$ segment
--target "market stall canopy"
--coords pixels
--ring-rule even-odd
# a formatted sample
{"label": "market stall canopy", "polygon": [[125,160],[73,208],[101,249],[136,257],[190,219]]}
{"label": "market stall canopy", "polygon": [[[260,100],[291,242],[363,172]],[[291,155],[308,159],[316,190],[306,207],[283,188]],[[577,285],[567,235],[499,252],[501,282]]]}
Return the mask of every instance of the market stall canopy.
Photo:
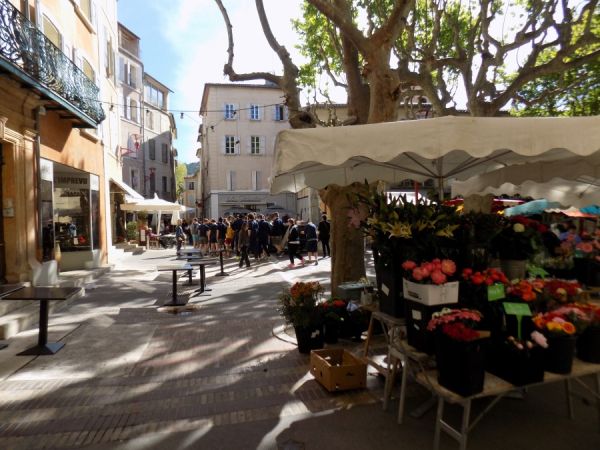
{"label": "market stall canopy", "polygon": [[514,165],[472,177],[464,181],[452,181],[452,195],[465,197],[474,194],[506,194],[511,195],[518,194],[535,198],[545,198],[549,200],[556,201],[566,206],[570,205],[580,207],[594,203],[600,203],[600,151],[589,156],[568,158],[557,161],[544,161]]}
{"label": "market stall canopy", "polygon": [[557,202],[551,202],[545,199],[540,199],[525,203],[520,205],[505,209],[504,211],[504,215],[510,217],[510,216],[525,215],[531,215],[540,214],[549,209],[556,208],[560,209],[560,204]]}
{"label": "market stall canopy", "polygon": [[144,197],[124,182],[115,178],[110,177],[110,181],[122,190],[125,195],[125,199],[126,203],[132,203],[144,199]]}
{"label": "market stall canopy", "polygon": [[600,116],[586,117],[536,118],[449,117],[351,126],[281,131],[278,135],[275,147],[275,157],[271,180],[271,192],[298,191],[306,187],[322,188],[330,184],[348,185],[354,182],[381,181],[396,183],[408,178],[418,181],[434,178],[440,182],[450,178],[463,180],[477,174],[524,162],[550,161],[590,155],[600,151]]}
{"label": "market stall canopy", "polygon": [[581,208],[581,211],[588,214],[591,214],[600,216],[600,201],[599,204],[590,205],[584,206],[586,207]]}
{"label": "market stall canopy", "polygon": [[596,219],[596,215],[583,212],[578,208],[574,207],[572,207],[565,209],[553,208],[544,210],[544,212],[549,213],[554,213],[563,214],[568,217],[573,218],[585,218]]}
{"label": "market stall canopy", "polygon": [[132,203],[121,204],[120,208],[125,211],[145,211],[149,212],[168,211],[178,211],[182,212],[187,210],[186,206],[162,199],[160,199],[155,192],[153,199],[147,199],[137,200]]}

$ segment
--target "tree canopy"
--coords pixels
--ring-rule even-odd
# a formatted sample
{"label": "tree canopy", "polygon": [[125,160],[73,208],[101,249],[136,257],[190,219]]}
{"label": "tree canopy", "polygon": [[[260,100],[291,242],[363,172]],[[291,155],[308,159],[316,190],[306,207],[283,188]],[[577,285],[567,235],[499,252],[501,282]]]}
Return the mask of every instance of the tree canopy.
{"label": "tree canopy", "polygon": [[[600,33],[597,25],[600,9],[596,0],[305,0],[303,8],[303,16],[293,23],[301,37],[300,50],[310,61],[301,67],[296,66],[284,46],[280,45],[271,31],[262,0],[255,0],[263,31],[272,49],[278,54],[283,66],[283,75],[265,73],[237,74],[233,67],[233,35],[227,12],[221,0],[215,0],[221,9],[229,31],[229,58],[224,71],[232,81],[265,79],[278,84],[285,93],[290,113],[290,124],[295,128],[315,126],[315,118],[300,107],[299,87],[314,86],[318,76],[330,77],[332,84],[346,88],[350,123],[370,123],[395,120],[400,102],[423,94],[430,102],[436,116],[455,114],[460,106],[475,116],[494,116],[516,99],[527,100],[531,105],[543,103],[542,89],[565,92],[582,84],[564,82],[566,72],[581,79],[580,69],[595,64],[600,58]],[[552,77],[561,78],[562,83],[552,82]]]}

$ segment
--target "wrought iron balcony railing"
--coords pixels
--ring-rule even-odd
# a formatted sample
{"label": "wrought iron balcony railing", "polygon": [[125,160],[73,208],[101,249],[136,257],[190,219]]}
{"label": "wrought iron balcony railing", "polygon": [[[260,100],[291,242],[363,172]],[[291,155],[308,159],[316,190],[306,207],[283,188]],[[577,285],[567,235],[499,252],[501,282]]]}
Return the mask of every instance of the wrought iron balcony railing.
{"label": "wrought iron balcony railing", "polygon": [[9,72],[44,96],[58,105],[58,109],[66,109],[70,113],[68,117],[76,120],[81,127],[95,127],[106,117],[98,99],[99,89],[75,64],[7,0],[0,0],[0,70]]}

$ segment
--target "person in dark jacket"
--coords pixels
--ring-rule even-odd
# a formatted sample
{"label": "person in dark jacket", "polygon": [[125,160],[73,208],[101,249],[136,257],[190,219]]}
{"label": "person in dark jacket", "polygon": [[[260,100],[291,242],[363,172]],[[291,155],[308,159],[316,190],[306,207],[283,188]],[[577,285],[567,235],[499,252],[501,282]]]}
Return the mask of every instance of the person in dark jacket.
{"label": "person in dark jacket", "polygon": [[300,234],[297,226],[294,220],[290,218],[288,221],[289,232],[288,239],[288,250],[290,262],[287,268],[294,268],[295,266],[294,262],[295,258],[299,259],[304,267],[304,260],[302,256],[298,254],[298,252],[300,245]]}
{"label": "person in dark jacket", "polygon": [[309,264],[312,260],[313,255],[314,257],[314,264],[318,266],[318,260],[317,245],[318,241],[317,234],[317,227],[309,220],[305,226],[306,248],[308,255],[308,260]]}
{"label": "person in dark jacket", "polygon": [[329,243],[330,237],[330,224],[327,220],[327,217],[324,213],[321,220],[318,225],[318,238],[321,243],[323,252],[323,258],[328,257],[326,256],[331,256],[331,252]]}
{"label": "person in dark jacket", "polygon": [[242,221],[241,227],[238,233],[238,237],[237,248],[239,249],[241,256],[239,263],[239,268],[243,267],[244,262],[247,268],[251,267],[250,266],[250,261],[248,255],[250,235],[250,231],[248,227],[248,221]]}
{"label": "person in dark jacket", "polygon": [[263,215],[258,215],[258,253],[261,258],[263,250],[266,255],[266,257],[270,257],[269,246],[269,239],[271,232],[271,226],[268,221],[265,220]]}

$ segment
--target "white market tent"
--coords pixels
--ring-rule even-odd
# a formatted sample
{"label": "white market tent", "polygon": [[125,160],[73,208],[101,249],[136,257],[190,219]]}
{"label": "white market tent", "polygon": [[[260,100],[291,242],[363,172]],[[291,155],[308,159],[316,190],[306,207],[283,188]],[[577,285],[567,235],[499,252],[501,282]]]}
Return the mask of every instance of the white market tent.
{"label": "white market tent", "polygon": [[137,200],[134,202],[121,204],[120,209],[126,211],[137,211],[158,212],[157,231],[159,231],[160,224],[160,220],[162,212],[183,212],[187,210],[187,207],[178,203],[171,202],[159,198],[155,192],[154,198],[148,199]]}
{"label": "white market tent", "polygon": [[306,187],[322,188],[330,184],[348,185],[354,182],[375,181],[379,180],[396,184],[405,179],[420,181],[433,178],[441,184],[448,179],[465,180],[474,175],[525,162],[555,161],[580,156],[588,156],[600,151],[600,116],[548,118],[493,118],[448,116],[439,118],[352,126],[281,131],[278,136],[275,147],[275,157],[271,180],[271,192],[298,191]]}
{"label": "white market tent", "polygon": [[600,151],[589,156],[583,157],[574,157],[557,161],[527,163],[507,167],[472,177],[465,181],[456,181],[452,183],[452,196],[461,195],[465,197],[474,194],[518,194],[535,198],[543,198],[560,203],[565,206],[582,207],[591,204],[600,204]]}

